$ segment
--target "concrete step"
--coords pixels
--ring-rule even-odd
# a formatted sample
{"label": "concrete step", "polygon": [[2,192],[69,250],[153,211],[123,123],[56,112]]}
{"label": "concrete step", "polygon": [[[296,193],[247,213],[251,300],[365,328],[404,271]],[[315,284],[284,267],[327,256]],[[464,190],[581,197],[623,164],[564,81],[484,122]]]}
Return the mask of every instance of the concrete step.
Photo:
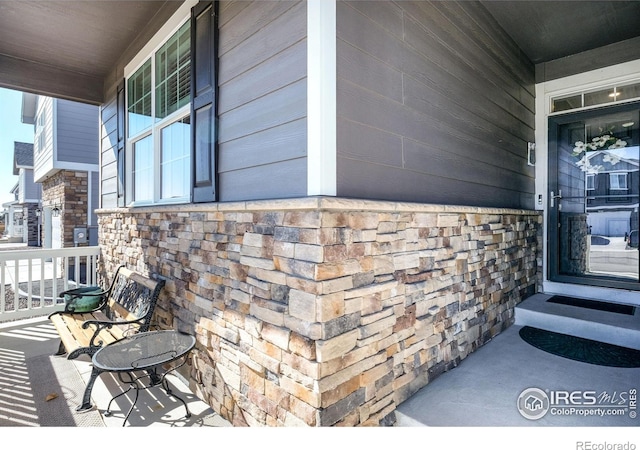
{"label": "concrete step", "polygon": [[634,315],[630,315],[597,310],[575,306],[552,303],[547,301],[553,295],[547,294],[535,294],[522,302],[515,308],[515,325],[528,326],[616,345],[640,350],[640,307],[636,307]]}

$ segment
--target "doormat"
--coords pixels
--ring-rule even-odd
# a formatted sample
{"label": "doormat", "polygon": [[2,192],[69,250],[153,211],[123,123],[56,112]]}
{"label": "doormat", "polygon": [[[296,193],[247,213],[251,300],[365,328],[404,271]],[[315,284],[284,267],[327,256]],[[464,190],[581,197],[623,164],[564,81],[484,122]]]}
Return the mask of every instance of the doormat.
{"label": "doormat", "polygon": [[628,305],[585,299],[562,296],[557,295],[548,299],[547,302],[573,306],[608,312],[629,315],[635,315],[635,307]]}
{"label": "doormat", "polygon": [[553,332],[532,327],[526,326],[520,329],[519,334],[524,341],[541,350],[564,358],[596,365],[613,367],[630,368],[640,368],[640,351],[633,349],[559,333]]}

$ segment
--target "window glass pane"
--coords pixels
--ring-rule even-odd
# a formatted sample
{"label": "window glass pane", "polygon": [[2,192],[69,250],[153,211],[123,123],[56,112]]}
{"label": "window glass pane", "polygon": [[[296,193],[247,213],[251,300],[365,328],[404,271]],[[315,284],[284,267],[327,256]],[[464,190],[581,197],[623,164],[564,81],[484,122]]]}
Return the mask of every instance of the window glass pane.
{"label": "window glass pane", "polygon": [[156,53],[155,58],[156,92],[156,121],[166,117],[188,103],[190,98],[190,22],[186,22]]}
{"label": "window glass pane", "polygon": [[558,98],[553,99],[552,104],[552,112],[556,112],[574,109],[582,107],[582,97],[580,94],[566,97]]}
{"label": "window glass pane", "polygon": [[636,83],[638,84],[634,84],[623,86],[617,87],[617,91],[618,95],[616,100],[626,100],[640,97],[640,83]]}
{"label": "window glass pane", "polygon": [[608,88],[608,89],[590,92],[584,94],[584,106],[590,106],[602,104],[612,102],[616,100],[615,94],[613,88]]}
{"label": "window glass pane", "polygon": [[152,136],[148,136],[134,143],[133,148],[133,174],[134,196],[134,201],[149,201],[153,200],[153,140]]}
{"label": "window glass pane", "polygon": [[165,199],[186,197],[189,193],[190,187],[190,117],[186,117],[162,129],[161,136],[161,198]]}
{"label": "window glass pane", "polygon": [[152,123],[151,114],[151,60],[149,59],[129,78],[127,83],[128,95],[128,135],[131,137],[150,127]]}
{"label": "window glass pane", "polygon": [[610,187],[611,189],[620,190],[626,190],[627,188],[626,178],[626,174],[610,174]]}

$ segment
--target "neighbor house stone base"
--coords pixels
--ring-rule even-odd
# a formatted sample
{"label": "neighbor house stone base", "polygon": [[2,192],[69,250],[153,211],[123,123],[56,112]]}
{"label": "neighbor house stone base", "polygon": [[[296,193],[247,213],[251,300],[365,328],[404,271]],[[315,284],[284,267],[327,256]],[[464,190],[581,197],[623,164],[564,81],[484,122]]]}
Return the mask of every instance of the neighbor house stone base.
{"label": "neighbor house stone base", "polygon": [[[74,246],[74,228],[87,226],[88,220],[87,201],[88,203],[88,172],[84,171],[61,170],[42,182],[42,206],[49,208],[59,207],[60,213],[60,235],[62,247],[70,247]],[[44,235],[40,238],[44,241]]]}
{"label": "neighbor house stone base", "polygon": [[156,314],[157,325],[196,334],[198,342],[190,368],[191,387],[221,415],[237,425],[264,426],[344,426],[393,424],[396,406],[513,323],[515,304],[537,291],[541,214],[533,211],[320,198],[105,210],[98,211],[102,252],[101,273],[107,280],[120,264],[167,280]]}

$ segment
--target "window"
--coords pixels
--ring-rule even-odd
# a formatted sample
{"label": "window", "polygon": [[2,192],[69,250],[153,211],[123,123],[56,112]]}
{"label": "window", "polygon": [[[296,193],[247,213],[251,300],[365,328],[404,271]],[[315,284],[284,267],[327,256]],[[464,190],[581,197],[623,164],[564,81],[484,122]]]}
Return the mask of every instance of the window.
{"label": "window", "polygon": [[551,98],[551,113],[554,113],[583,108],[631,100],[637,100],[640,96],[640,83],[634,82],[635,83],[611,86],[606,88],[589,91],[585,91],[557,97]]}
{"label": "window", "polygon": [[37,117],[35,130],[34,143],[34,148],[37,154],[43,151],[44,147],[44,112],[40,111]]}
{"label": "window", "polygon": [[611,190],[628,190],[627,183],[627,173],[609,173],[610,187]]}
{"label": "window", "polygon": [[130,162],[131,172],[127,183],[128,203],[143,204],[175,202],[187,202],[190,198],[190,176],[191,152],[190,148],[191,124],[190,114],[191,70],[191,62],[190,21],[187,21],[153,52],[127,79],[127,158]]}
{"label": "window", "polygon": [[591,190],[595,190],[595,174],[587,174],[586,181],[586,188],[588,191]]}

